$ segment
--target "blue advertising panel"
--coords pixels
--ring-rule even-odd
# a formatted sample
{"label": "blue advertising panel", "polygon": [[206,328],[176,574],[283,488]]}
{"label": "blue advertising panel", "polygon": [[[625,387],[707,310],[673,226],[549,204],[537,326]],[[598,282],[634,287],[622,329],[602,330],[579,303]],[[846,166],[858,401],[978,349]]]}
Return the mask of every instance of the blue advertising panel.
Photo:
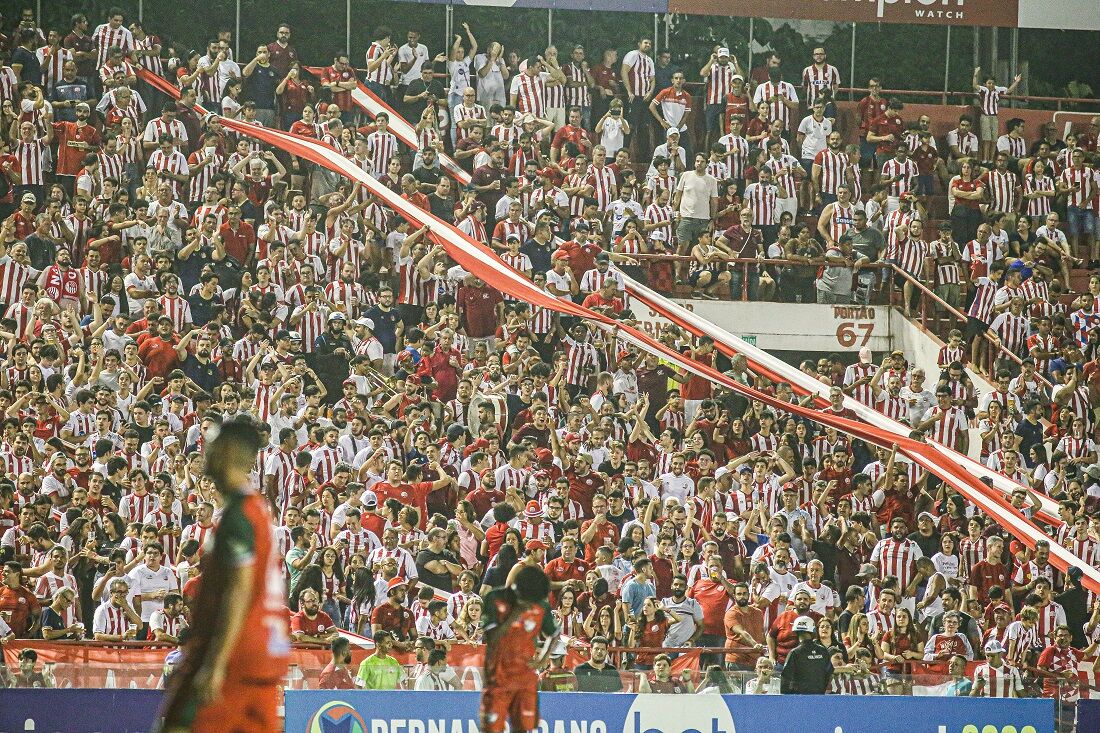
{"label": "blue advertising panel", "polygon": [[1100,700],[1088,699],[1082,699],[1077,704],[1077,730],[1082,732],[1093,731],[1100,731]]}
{"label": "blue advertising panel", "polygon": [[127,689],[0,689],[0,733],[22,733],[29,730],[38,733],[149,733],[160,709],[163,692],[159,690]]}
{"label": "blue advertising panel", "polygon": [[[923,697],[694,695],[677,699],[670,695],[642,694],[544,693],[540,695],[540,733],[774,733],[781,730],[802,733],[885,733],[902,729],[909,733],[1054,733],[1054,704],[1050,699],[1005,700]],[[426,693],[410,691],[317,691],[286,692],[286,733],[478,733],[478,692]]]}

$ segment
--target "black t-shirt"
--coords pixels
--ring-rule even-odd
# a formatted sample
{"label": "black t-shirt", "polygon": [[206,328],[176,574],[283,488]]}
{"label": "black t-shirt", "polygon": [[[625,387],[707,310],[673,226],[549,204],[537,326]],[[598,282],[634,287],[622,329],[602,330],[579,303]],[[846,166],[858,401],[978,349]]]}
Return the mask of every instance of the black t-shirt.
{"label": "black t-shirt", "polygon": [[833,670],[828,649],[815,640],[798,645],[789,653],[783,668],[781,680],[781,694],[823,694],[827,691]]}
{"label": "black t-shirt", "polygon": [[457,563],[456,558],[449,552],[438,553],[425,549],[418,553],[416,559],[416,565],[420,581],[435,588],[448,592],[453,591],[453,583],[449,572],[435,573],[427,568],[428,563],[437,560],[443,560],[453,563]]}
{"label": "black t-shirt", "polygon": [[923,553],[925,557],[930,558],[940,551],[940,536],[938,532],[934,531],[931,535],[926,537],[918,531],[914,531],[907,537],[916,543]]}
{"label": "black t-shirt", "polygon": [[21,65],[20,78],[25,81],[29,81],[40,86],[42,85],[42,67],[35,53],[26,49],[21,46],[17,46],[12,52],[10,62],[10,66]]}
{"label": "black t-shirt", "polygon": [[252,74],[246,81],[246,98],[256,103],[257,109],[265,109],[274,110],[276,106],[276,91],[279,81],[276,70],[270,65],[266,67],[257,65]]}
{"label": "black t-shirt", "polygon": [[601,669],[597,669],[589,661],[579,665],[573,670],[577,680],[577,690],[584,692],[623,692],[622,680],[617,669],[609,664]]}
{"label": "black t-shirt", "polygon": [[455,201],[453,197],[441,197],[433,193],[427,196],[431,213],[442,220],[448,222],[453,222]]}
{"label": "black t-shirt", "polygon": [[441,171],[438,167],[434,168],[422,167],[413,168],[412,175],[420,184],[428,184],[435,186],[439,183],[442,177]]}
{"label": "black t-shirt", "polygon": [[209,394],[221,383],[222,379],[217,365],[212,359],[208,359],[205,364],[200,363],[197,357],[193,354],[189,354],[182,366],[183,373],[192,381]]}

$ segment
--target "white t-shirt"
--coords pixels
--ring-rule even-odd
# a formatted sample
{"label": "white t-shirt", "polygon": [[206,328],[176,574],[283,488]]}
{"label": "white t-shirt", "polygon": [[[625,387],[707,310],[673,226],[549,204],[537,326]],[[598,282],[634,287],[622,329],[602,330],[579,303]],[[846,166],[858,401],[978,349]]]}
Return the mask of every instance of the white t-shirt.
{"label": "white t-shirt", "polygon": [[473,64],[475,73],[479,73],[478,80],[478,88],[481,93],[485,95],[494,94],[505,91],[505,82],[501,67],[502,63],[494,63],[488,73],[484,76],[480,76],[480,72],[485,66],[489,64],[489,58],[487,54],[482,53],[475,56]]}
{"label": "white t-shirt", "polygon": [[679,214],[684,218],[709,220],[711,216],[710,202],[712,198],[718,198],[718,190],[717,179],[706,173],[699,175],[693,169],[682,174],[677,182],[676,191],[682,193],[679,208]]}
{"label": "white t-shirt", "polygon": [[661,493],[662,501],[667,500],[670,496],[678,499],[682,505],[691,497],[694,496],[695,490],[694,480],[686,473],[677,476],[670,472],[661,475],[659,479],[661,483]]}
{"label": "white t-shirt", "polygon": [[832,123],[828,118],[824,118],[819,122],[811,114],[802,120],[797,131],[804,135],[801,155],[802,159],[813,159],[817,153],[827,148],[827,139],[832,130]]}
{"label": "white t-shirt", "polygon": [[608,116],[604,121],[601,131],[600,144],[605,148],[607,157],[612,158],[623,147],[624,141],[624,122],[622,117],[614,117]]}
{"label": "white t-shirt", "polygon": [[163,565],[156,571],[151,570],[143,563],[133,569],[128,575],[131,585],[131,592],[136,595],[143,595],[140,612],[142,622],[149,622],[153,613],[163,608],[163,599],[145,598],[151,593],[162,590],[171,591],[179,589],[179,581],[174,570],[167,565]]}
{"label": "white t-shirt", "polygon": [[413,81],[420,78],[420,73],[422,65],[429,59],[429,53],[427,47],[423,44],[418,44],[415,48],[406,43],[399,48],[397,54],[397,62],[404,64],[412,63],[411,67],[401,74],[399,82],[404,85],[408,85]]}
{"label": "white t-shirt", "polygon": [[[135,272],[129,272],[124,279],[124,288],[136,287],[141,290],[154,292],[158,292],[155,278],[150,275],[143,278],[139,277]],[[138,298],[128,294],[128,302],[131,315],[139,315],[143,313],[143,304],[147,298]]]}

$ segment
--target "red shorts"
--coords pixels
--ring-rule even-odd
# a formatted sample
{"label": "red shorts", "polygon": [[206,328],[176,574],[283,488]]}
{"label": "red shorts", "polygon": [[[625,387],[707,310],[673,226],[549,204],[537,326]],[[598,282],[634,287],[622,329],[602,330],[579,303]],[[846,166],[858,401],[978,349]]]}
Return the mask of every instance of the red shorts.
{"label": "red shorts", "polygon": [[506,720],[514,733],[519,733],[537,728],[539,723],[538,702],[538,692],[536,688],[513,689],[493,687],[487,687],[482,691],[480,716],[482,733],[503,733]]}
{"label": "red shorts", "polygon": [[192,733],[268,733],[283,729],[277,714],[277,692],[276,683],[250,683],[227,680],[218,698],[197,710],[191,729]]}

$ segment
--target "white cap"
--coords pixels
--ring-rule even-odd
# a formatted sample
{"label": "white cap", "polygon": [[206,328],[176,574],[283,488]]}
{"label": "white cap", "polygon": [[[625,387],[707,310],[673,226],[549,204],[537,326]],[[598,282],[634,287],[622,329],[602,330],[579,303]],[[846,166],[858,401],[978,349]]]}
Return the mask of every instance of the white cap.
{"label": "white cap", "polygon": [[984,652],[987,654],[996,654],[1005,653],[1006,650],[1000,641],[996,638],[992,638],[984,645]]}
{"label": "white cap", "polygon": [[165,448],[171,445],[176,445],[179,441],[178,437],[172,435],[168,435],[163,439],[162,444]]}
{"label": "white cap", "polygon": [[724,476],[730,473],[730,469],[723,465],[717,468],[714,473],[714,477],[715,481],[719,480]]}
{"label": "white cap", "polygon": [[360,317],[354,321],[355,325],[362,326],[374,331],[374,323],[372,319],[364,317]]}
{"label": "white cap", "polygon": [[726,56],[726,57],[730,56],[730,52],[728,48],[720,47],[717,52],[717,56],[720,57]]}
{"label": "white cap", "polygon": [[871,363],[873,356],[872,350],[868,347],[864,346],[858,351],[859,357],[859,361],[864,364]]}

